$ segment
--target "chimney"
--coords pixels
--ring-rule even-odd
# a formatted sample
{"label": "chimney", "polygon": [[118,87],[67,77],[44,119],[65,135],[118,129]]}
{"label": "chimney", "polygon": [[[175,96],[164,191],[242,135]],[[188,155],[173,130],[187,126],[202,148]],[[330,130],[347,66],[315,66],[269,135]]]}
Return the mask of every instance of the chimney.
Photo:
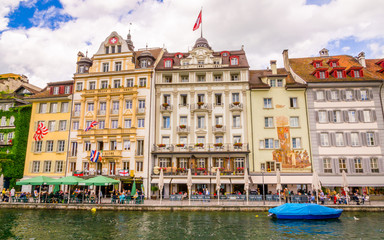
{"label": "chimney", "polygon": [[276,60],[271,60],[270,63],[271,68],[273,76],[274,75],[278,74],[277,73],[277,71]]}
{"label": "chimney", "polygon": [[289,65],[288,49],[284,49],[286,50],[283,50],[282,55],[283,53],[283,57],[284,67],[287,72],[290,72]]}
{"label": "chimney", "polygon": [[323,48],[323,49],[319,51],[320,55],[320,57],[329,57],[329,50],[325,48]]}
{"label": "chimney", "polygon": [[363,51],[359,53],[357,59],[361,65],[365,68],[366,68],[365,54]]}

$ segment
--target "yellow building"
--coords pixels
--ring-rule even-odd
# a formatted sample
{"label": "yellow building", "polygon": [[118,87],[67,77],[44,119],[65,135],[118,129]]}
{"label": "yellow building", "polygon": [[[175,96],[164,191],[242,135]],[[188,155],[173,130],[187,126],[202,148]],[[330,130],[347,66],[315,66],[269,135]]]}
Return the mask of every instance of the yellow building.
{"label": "yellow building", "polygon": [[[69,165],[70,172],[78,171],[86,176],[105,175],[122,180],[122,189],[129,190],[134,179],[138,185],[144,182],[145,190],[147,190],[149,174],[148,166],[149,152],[149,130],[152,78],[154,67],[157,63],[157,59],[164,51],[160,48],[135,51],[130,34],[124,39],[114,31],[101,43],[99,50],[91,59],[79,52],[77,60],[77,70],[74,77],[75,90],[73,104],[72,124],[70,138]],[[100,151],[101,159],[96,163],[90,161],[90,154],[92,150]],[[94,120],[99,124],[88,131],[84,131]]]}
{"label": "yellow building", "polygon": [[[312,170],[306,101],[305,95],[306,87],[304,83],[295,82],[291,75],[284,69],[277,69],[276,65],[276,61],[271,61],[271,69],[263,70],[250,71],[250,104],[249,102],[250,113],[248,117],[251,124],[249,128],[249,136],[251,142],[250,169],[256,176],[252,176],[254,183],[260,185],[264,182],[267,185],[276,185],[276,170],[279,169],[282,173],[282,184],[288,184],[291,189],[293,185],[310,184],[311,180],[310,174]],[[272,188],[268,190],[274,191],[276,187]]]}
{"label": "yellow building", "polygon": [[[32,109],[28,139],[26,159],[25,160],[24,175],[23,179],[26,179],[42,175],[57,178],[61,177],[65,175],[68,143],[70,116],[70,112],[73,81],[50,82],[44,90],[27,99],[32,103]],[[35,141],[34,135],[40,122],[48,129],[48,133],[39,141]],[[23,191],[31,192],[31,186],[23,186]]]}

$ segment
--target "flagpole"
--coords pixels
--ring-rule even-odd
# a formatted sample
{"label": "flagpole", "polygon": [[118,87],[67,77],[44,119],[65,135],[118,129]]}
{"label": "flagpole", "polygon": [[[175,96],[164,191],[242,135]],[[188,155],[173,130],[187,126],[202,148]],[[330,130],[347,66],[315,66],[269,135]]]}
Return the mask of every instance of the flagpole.
{"label": "flagpole", "polygon": [[202,17],[202,6],[201,9],[201,21],[200,19],[201,23],[201,39],[203,36],[203,30]]}

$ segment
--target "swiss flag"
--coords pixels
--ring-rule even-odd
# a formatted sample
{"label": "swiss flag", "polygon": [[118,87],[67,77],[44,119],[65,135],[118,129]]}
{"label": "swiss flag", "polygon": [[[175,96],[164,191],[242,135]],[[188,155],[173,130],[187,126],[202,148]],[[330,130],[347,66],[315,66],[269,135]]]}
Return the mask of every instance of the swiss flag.
{"label": "swiss flag", "polygon": [[200,25],[202,22],[202,10],[201,10],[195,23],[193,29],[193,31],[197,30],[200,26]]}

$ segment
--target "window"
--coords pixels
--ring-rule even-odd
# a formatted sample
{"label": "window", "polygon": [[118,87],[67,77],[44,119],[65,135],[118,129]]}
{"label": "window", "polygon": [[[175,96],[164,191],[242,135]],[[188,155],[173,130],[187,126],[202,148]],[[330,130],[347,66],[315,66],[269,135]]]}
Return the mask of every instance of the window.
{"label": "window", "polygon": [[367,146],[375,146],[375,144],[374,133],[372,132],[367,132],[366,135]]}
{"label": "window", "polygon": [[187,143],[187,136],[180,136],[179,138],[179,142],[180,144],[184,144],[186,147]]}
{"label": "window", "polygon": [[146,78],[140,78],[139,81],[139,87],[146,87]]}
{"label": "window", "polygon": [[94,111],[94,104],[95,103],[91,102],[87,104],[87,111]]}
{"label": "window", "polygon": [[105,54],[109,54],[109,46],[106,46],[105,49]]}
{"label": "window", "polygon": [[357,122],[356,113],[356,111],[355,110],[351,110],[349,111],[348,112],[348,119],[350,123],[352,123]]}
{"label": "window", "polygon": [[301,138],[292,138],[292,147],[293,149],[297,149],[301,148]]}
{"label": "window", "polygon": [[206,159],[204,158],[201,158],[197,159],[197,167],[200,168],[205,168],[206,166]]}
{"label": "window", "polygon": [[122,69],[122,63],[120,62],[115,62],[115,71],[121,71]]}
{"label": "window", "polygon": [[180,125],[187,125],[188,124],[187,117],[188,116],[180,116]]}
{"label": "window", "polygon": [[83,89],[83,83],[82,82],[78,82],[76,85],[76,90],[78,91],[82,91]]}
{"label": "window", "polygon": [[223,144],[223,136],[216,136],[215,139],[215,143],[217,144],[219,143]]}
{"label": "window", "polygon": [[239,95],[240,97],[239,93],[232,93],[232,103],[236,102],[240,102],[240,98]]}
{"label": "window", "polygon": [[74,111],[76,116],[78,116],[76,113],[80,114],[81,108],[81,104],[79,103],[75,103],[74,106]]}
{"label": "window", "polygon": [[203,65],[204,63],[204,61],[203,60],[199,60],[198,63],[199,65]]}
{"label": "window", "polygon": [[339,91],[335,90],[334,90],[330,92],[330,96],[332,101],[338,101],[339,99]]}
{"label": "window", "polygon": [[96,82],[95,81],[91,81],[90,83],[89,81],[89,90],[93,90],[96,89]]}
{"label": "window", "polygon": [[371,158],[370,160],[370,164],[371,172],[374,173],[378,173],[379,171],[378,163],[378,159],[376,158]]}
{"label": "window", "polygon": [[139,109],[145,109],[145,100],[139,100]]}
{"label": "window", "polygon": [[51,140],[47,140],[49,141],[46,141],[46,152],[53,152],[54,141]]}
{"label": "window", "polygon": [[117,45],[117,53],[121,53],[121,45]]}
{"label": "window", "polygon": [[290,107],[293,108],[297,108],[298,106],[297,102],[297,98],[290,98]]}
{"label": "window", "polygon": [[64,91],[65,94],[70,94],[71,90],[70,92],[71,86],[65,86]]}
{"label": "window", "polygon": [[266,117],[264,118],[265,122],[264,120],[265,124],[265,128],[272,128],[273,126],[273,117]]}
{"label": "window", "polygon": [[238,65],[238,58],[234,57],[232,58],[231,59],[231,65]]}
{"label": "window", "polygon": [[331,160],[332,159],[326,158],[324,159],[323,160],[323,165],[324,173],[332,173]]}
{"label": "window", "polygon": [[140,67],[142,68],[146,68],[148,65],[148,61],[144,59],[140,61]]}
{"label": "window", "polygon": [[46,113],[47,111],[47,104],[45,103],[40,103],[39,113],[42,114]]}
{"label": "window", "polygon": [[101,89],[105,89],[108,88],[108,81],[101,81]]}
{"label": "window", "polygon": [[171,164],[169,163],[171,163],[170,158],[159,158],[159,167],[163,168],[170,167]]}
{"label": "window", "polygon": [[129,170],[130,169],[129,162],[127,161],[123,161],[123,169],[125,170]]}
{"label": "window", "polygon": [[204,103],[205,95],[203,94],[198,94],[197,97],[197,101],[200,102]]}
{"label": "window", "polygon": [[274,147],[274,140],[272,139],[265,139],[264,141],[265,143],[264,148],[267,149],[273,149]]}
{"label": "window", "polygon": [[74,172],[76,169],[76,162],[70,162],[69,170],[70,172]]}
{"label": "window", "polygon": [[337,133],[335,134],[336,146],[341,147],[339,146],[344,146],[344,134],[342,133]]}
{"label": "window", "polygon": [[172,76],[165,76],[164,78],[164,82],[167,83],[172,83]]}
{"label": "window", "polygon": [[55,130],[55,125],[56,121],[49,121],[48,124],[48,131],[51,132],[55,131],[56,129]]}
{"label": "window", "polygon": [[14,126],[15,117],[13,116],[11,116],[10,119],[9,124],[10,126]]}
{"label": "window", "polygon": [[60,173],[64,172],[63,171],[64,161],[56,161],[56,167],[55,172]]}
{"label": "window", "polygon": [[216,105],[221,106],[223,104],[222,99],[222,94],[220,93],[216,93],[215,96],[215,103]]}
{"label": "window", "polygon": [[131,144],[130,140],[124,140],[123,144],[124,150],[130,150],[131,148]]}
{"label": "window", "polygon": [[181,76],[181,82],[189,82],[189,77],[187,76]]}
{"label": "window", "polygon": [[354,147],[361,145],[359,143],[359,137],[358,133],[351,133],[351,146],[355,146]]}
{"label": "window", "polygon": [[127,79],[126,82],[126,86],[129,87],[133,87],[134,85],[134,80],[132,79]]}
{"label": "window", "polygon": [[110,143],[110,150],[117,150],[117,141],[115,140],[111,140]]}
{"label": "window", "polygon": [[360,158],[355,158],[354,161],[355,173],[363,173],[362,163],[362,159]]}
{"label": "window", "polygon": [[33,161],[32,166],[32,171],[33,173],[37,173],[40,172],[40,161]]}
{"label": "window", "polygon": [[320,71],[318,72],[319,74],[319,78],[321,79],[325,79],[326,77],[325,71]]}
{"label": "window", "polygon": [[0,133],[0,141],[4,141],[4,133]]}
{"label": "window", "polygon": [[290,127],[299,127],[299,117],[290,117]]}
{"label": "window", "polygon": [[237,74],[231,74],[231,81],[239,81],[239,75]]}
{"label": "window", "polygon": [[368,95],[368,90],[360,90],[360,93],[361,99],[359,100],[363,101],[365,101],[369,100]]}
{"label": "window", "polygon": [[333,111],[333,122],[336,123],[340,123],[342,122],[341,115],[341,111],[337,110],[335,111]]}
{"label": "window", "polygon": [[214,81],[222,81],[222,76],[220,75],[214,75]]}
{"label": "window", "polygon": [[240,128],[241,127],[240,124],[240,115],[234,115],[233,118],[233,127],[236,128]]}
{"label": "window", "polygon": [[57,103],[51,103],[50,106],[50,113],[56,113],[57,111]]}
{"label": "window", "polygon": [[103,72],[108,72],[109,70],[109,63],[103,63]]}
{"label": "window", "polygon": [[144,155],[144,140],[137,140],[137,148],[136,146],[137,151],[137,155],[140,156]]}
{"label": "window", "polygon": [[205,129],[205,116],[198,116],[197,119],[197,128],[201,129]]}
{"label": "window", "polygon": [[275,162],[268,162],[270,161],[266,162],[267,166],[267,172],[274,172],[275,170]]}
{"label": "window", "polygon": [[166,103],[171,104],[171,96],[168,94],[164,94],[163,97],[163,103]]}
{"label": "window", "polygon": [[2,116],[1,121],[1,126],[6,126],[6,117],[4,116]]}
{"label": "window", "polygon": [[117,129],[118,127],[118,120],[112,120],[111,123],[111,128],[113,129]]}
{"label": "window", "polygon": [[58,95],[59,93],[59,91],[60,87],[54,87],[53,89],[53,93],[54,95]]}
{"label": "window", "polygon": [[337,72],[336,70],[337,78],[343,78],[343,71],[338,70]]}
{"label": "window", "polygon": [[357,70],[352,71],[354,72],[354,76],[355,78],[359,78],[360,76],[360,72],[361,71]]}
{"label": "window", "polygon": [[218,125],[223,125],[223,116],[219,115],[220,116],[215,116],[215,124]]}
{"label": "window", "polygon": [[8,141],[12,139],[13,139],[13,135],[14,133],[13,132],[9,132],[7,136]]}
{"label": "window", "polygon": [[282,79],[278,79],[277,82],[277,87],[283,87],[283,80]]}
{"label": "window", "polygon": [[343,169],[346,173],[348,172],[346,160],[347,159],[341,158],[339,160],[339,170],[341,174],[343,171]]}
{"label": "window", "polygon": [[69,103],[68,102],[64,102],[62,103],[61,104],[61,113],[65,113],[68,112]]}
{"label": "window", "polygon": [[199,75],[197,76],[198,80],[197,78],[198,82],[205,82],[205,75]]}
{"label": "window", "polygon": [[272,98],[264,98],[264,108],[272,108]]}
{"label": "window", "polygon": [[120,80],[114,80],[113,83],[114,83],[113,87],[116,88],[120,88]]}
{"label": "window", "polygon": [[236,170],[238,168],[243,168],[245,167],[245,163],[244,158],[235,158],[235,166]]}
{"label": "window", "polygon": [[161,143],[166,145],[167,147],[170,143],[170,137],[168,136],[162,136],[162,142]]}
{"label": "window", "polygon": [[370,110],[363,110],[363,116],[364,122],[371,122]]}
{"label": "window", "polygon": [[59,123],[59,131],[65,131],[66,130],[67,120],[60,120]]}
{"label": "window", "polygon": [[329,146],[329,137],[328,133],[321,133],[320,136],[320,145],[323,146]]}
{"label": "window", "polygon": [[165,67],[167,68],[172,67],[172,61],[170,60],[166,60],[165,63]]}
{"label": "window", "polygon": [[64,152],[65,144],[65,140],[60,140],[58,141],[57,150],[59,152]]}
{"label": "window", "polygon": [[354,97],[353,90],[346,90],[345,93],[345,98],[348,102],[349,101],[353,100]]}
{"label": "window", "polygon": [[85,151],[91,151],[91,143],[89,141],[85,141],[85,145],[84,143],[85,147]]}
{"label": "window", "polygon": [[124,127],[127,128],[131,128],[132,124],[132,123],[131,119],[125,119],[124,123]]}
{"label": "window", "polygon": [[187,106],[187,94],[181,94],[180,97],[180,101],[182,106]]}
{"label": "window", "polygon": [[44,161],[44,172],[48,173],[51,172],[51,163],[53,162],[49,161]]}
{"label": "window", "polygon": [[138,128],[144,128],[145,127],[144,124],[144,119],[138,119]]}
{"label": "window", "polygon": [[275,140],[275,149],[280,149],[280,141],[279,140]]}
{"label": "window", "polygon": [[73,157],[77,156],[77,151],[78,143],[76,142],[71,142],[71,157]]}
{"label": "window", "polygon": [[99,113],[101,114],[105,114],[106,108],[106,102],[100,102],[99,107]]}
{"label": "window", "polygon": [[270,86],[272,87],[276,87],[276,80],[274,79],[270,79]]}
{"label": "window", "polygon": [[98,127],[98,129],[104,129],[105,127],[105,120],[99,120]]}
{"label": "window", "polygon": [[170,117],[168,116],[163,116],[163,128],[168,129],[170,128]]}
{"label": "window", "polygon": [[241,136],[233,136],[233,143],[241,143]]}
{"label": "window", "polygon": [[119,101],[113,101],[112,104],[112,112],[113,114],[117,114],[119,111]]}
{"label": "window", "polygon": [[197,143],[200,143],[205,144],[205,137],[203,136],[198,136],[197,139]]}
{"label": "window", "polygon": [[132,100],[126,100],[126,109],[132,109]]}

